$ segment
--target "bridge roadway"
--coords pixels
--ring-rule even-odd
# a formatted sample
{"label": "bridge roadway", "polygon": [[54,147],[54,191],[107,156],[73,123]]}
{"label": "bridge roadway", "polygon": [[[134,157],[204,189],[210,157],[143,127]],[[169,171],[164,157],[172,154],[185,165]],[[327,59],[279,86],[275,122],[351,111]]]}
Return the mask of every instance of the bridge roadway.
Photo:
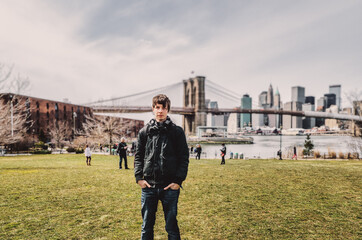
{"label": "bridge roadway", "polygon": [[[242,109],[237,107],[235,108],[217,108],[219,109],[206,108],[204,112],[209,113],[216,115],[221,115],[227,113],[243,113],[266,114],[270,114],[287,115],[303,117],[310,117],[323,118],[345,120],[353,120],[358,122],[362,122],[362,116],[353,115],[339,114],[322,112],[306,111],[288,111],[284,110],[264,109]],[[98,113],[138,113],[151,112],[152,110],[151,106],[148,107],[144,106],[93,106],[93,112]],[[194,108],[176,107],[172,107],[170,113],[170,114],[191,115],[195,114]]]}

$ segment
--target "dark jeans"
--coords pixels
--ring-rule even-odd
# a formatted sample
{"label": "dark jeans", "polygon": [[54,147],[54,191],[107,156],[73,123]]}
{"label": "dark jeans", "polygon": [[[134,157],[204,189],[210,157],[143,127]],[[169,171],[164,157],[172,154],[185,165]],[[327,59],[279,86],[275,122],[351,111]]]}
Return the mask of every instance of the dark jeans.
{"label": "dark jeans", "polygon": [[86,160],[87,165],[91,165],[91,158],[92,157],[88,156],[87,155]]}
{"label": "dark jeans", "polygon": [[180,240],[180,234],[177,222],[177,207],[180,190],[175,190],[169,189],[164,191],[163,188],[143,188],[142,191],[141,204],[142,202],[142,216],[143,220],[141,238],[143,240],[154,240],[154,230],[153,230],[155,222],[158,203],[159,199],[161,201],[163,208],[165,220],[165,228],[168,234],[168,240]]}
{"label": "dark jeans", "polygon": [[119,165],[120,170],[122,167],[122,159],[124,159],[125,168],[127,169],[128,168],[127,161],[127,155],[118,155],[120,156]]}
{"label": "dark jeans", "polygon": [[200,155],[202,154],[198,152],[196,155],[196,159],[199,159],[200,161]]}
{"label": "dark jeans", "polygon": [[226,155],[222,156],[222,160],[221,163],[222,165],[225,164],[225,156]]}

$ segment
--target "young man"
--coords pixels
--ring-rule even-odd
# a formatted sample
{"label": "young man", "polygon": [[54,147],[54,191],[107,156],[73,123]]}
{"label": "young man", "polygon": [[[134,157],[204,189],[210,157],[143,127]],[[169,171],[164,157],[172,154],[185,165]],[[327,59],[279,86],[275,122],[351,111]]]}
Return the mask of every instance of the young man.
{"label": "young man", "polygon": [[185,135],[183,129],[173,123],[167,115],[170,109],[170,101],[166,95],[161,94],[153,97],[152,108],[155,118],[150,121],[145,127],[141,129],[138,135],[138,139],[135,157],[135,175],[136,181],[142,189],[141,201],[142,205],[142,215],[143,221],[142,228],[141,239],[153,239],[154,233],[154,227],[158,202],[160,200],[162,204],[166,223],[165,227],[168,234],[168,239],[180,239],[180,233],[177,222],[177,207],[181,184],[186,179],[189,161],[189,153]]}
{"label": "young man", "polygon": [[126,169],[130,169],[128,168],[127,159],[127,145],[125,141],[125,138],[123,137],[122,136],[121,141],[118,145],[117,151],[119,155],[120,159],[119,160],[119,169],[122,169],[122,159],[124,159],[125,170]]}

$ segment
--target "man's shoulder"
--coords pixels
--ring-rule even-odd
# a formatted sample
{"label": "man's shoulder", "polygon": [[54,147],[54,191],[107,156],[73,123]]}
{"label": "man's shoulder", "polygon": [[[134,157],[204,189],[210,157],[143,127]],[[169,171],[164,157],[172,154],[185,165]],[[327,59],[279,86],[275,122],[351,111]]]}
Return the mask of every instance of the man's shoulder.
{"label": "man's shoulder", "polygon": [[149,124],[146,124],[145,126],[140,129],[139,134],[140,135],[146,135],[149,127]]}
{"label": "man's shoulder", "polygon": [[184,133],[184,132],[183,128],[173,123],[173,127],[172,125],[173,130],[177,133]]}

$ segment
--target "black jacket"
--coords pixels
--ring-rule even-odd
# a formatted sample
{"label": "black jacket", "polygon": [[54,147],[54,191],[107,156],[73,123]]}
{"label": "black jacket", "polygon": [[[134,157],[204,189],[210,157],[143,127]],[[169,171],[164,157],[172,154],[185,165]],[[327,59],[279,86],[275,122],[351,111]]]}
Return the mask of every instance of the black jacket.
{"label": "black jacket", "polygon": [[143,128],[139,131],[135,159],[135,174],[136,182],[143,179],[147,181],[152,187],[164,187],[171,183],[176,183],[181,185],[187,175],[189,160],[189,156],[188,147],[183,129],[181,127],[177,126],[167,117],[166,121],[160,124],[153,119]]}
{"label": "black jacket", "polygon": [[127,149],[125,149],[123,148],[128,146],[127,145],[124,141],[124,143],[120,142],[118,145],[117,151],[119,155],[124,156],[128,155],[127,154]]}

